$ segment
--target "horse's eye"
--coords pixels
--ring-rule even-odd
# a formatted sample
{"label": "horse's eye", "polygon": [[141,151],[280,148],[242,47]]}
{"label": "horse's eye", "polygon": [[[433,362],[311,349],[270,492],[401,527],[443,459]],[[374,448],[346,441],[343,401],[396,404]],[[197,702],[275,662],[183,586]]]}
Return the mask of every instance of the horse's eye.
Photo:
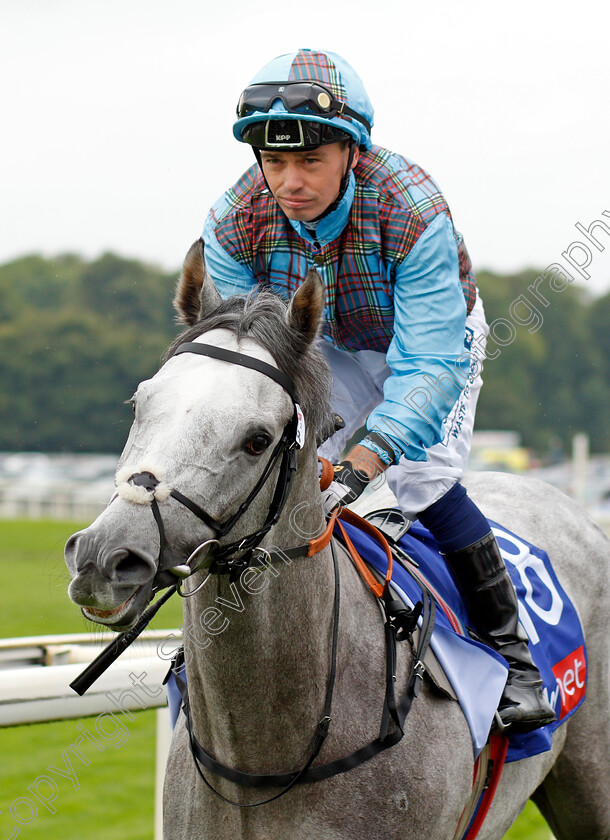
{"label": "horse's eye", "polygon": [[253,455],[261,455],[268,447],[271,441],[266,434],[259,433],[253,436],[246,444],[246,450]]}

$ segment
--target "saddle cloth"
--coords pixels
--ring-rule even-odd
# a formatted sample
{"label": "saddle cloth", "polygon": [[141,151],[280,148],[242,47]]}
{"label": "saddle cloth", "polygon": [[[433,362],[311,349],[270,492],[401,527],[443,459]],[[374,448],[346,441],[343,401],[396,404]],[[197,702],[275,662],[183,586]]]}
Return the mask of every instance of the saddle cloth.
{"label": "saddle cloth", "polygon": [[[545,695],[557,713],[557,721],[532,732],[509,734],[508,762],[535,755],[550,749],[553,731],[576,711],[585,698],[587,663],[583,631],[575,608],[560,585],[546,553],[489,519],[518,596],[520,620],[528,635],[531,654],[541,673]],[[506,679],[507,667],[505,660],[489,647],[463,634],[468,627],[477,628],[471,620],[454,581],[432,535],[418,522],[414,522],[409,530],[398,542],[398,546],[419,565],[413,570],[424,578],[440,606],[431,645],[453,688],[470,727],[476,756],[486,743]],[[352,525],[343,523],[360,556],[384,575],[387,568],[386,554],[373,539]],[[397,592],[410,607],[421,598],[421,590],[409,573],[395,562],[392,583]]]}

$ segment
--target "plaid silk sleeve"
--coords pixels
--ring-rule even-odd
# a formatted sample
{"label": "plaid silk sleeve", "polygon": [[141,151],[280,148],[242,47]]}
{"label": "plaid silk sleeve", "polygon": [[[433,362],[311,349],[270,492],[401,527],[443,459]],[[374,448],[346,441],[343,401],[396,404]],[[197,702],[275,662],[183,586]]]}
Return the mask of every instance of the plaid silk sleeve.
{"label": "plaid silk sleeve", "polygon": [[447,214],[441,213],[427,228],[398,269],[394,295],[395,319],[394,337],[386,354],[391,373],[384,385],[384,400],[368,417],[367,430],[379,432],[394,445],[397,454],[415,461],[426,460],[426,449],[441,440],[443,419],[448,415],[466,380],[464,346],[466,303],[461,285],[457,247],[452,222]]}

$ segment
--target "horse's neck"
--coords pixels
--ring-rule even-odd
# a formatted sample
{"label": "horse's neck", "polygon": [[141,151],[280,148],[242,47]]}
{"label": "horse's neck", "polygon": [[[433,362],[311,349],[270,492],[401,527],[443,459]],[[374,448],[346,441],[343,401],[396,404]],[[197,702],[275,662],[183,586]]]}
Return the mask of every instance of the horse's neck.
{"label": "horse's neck", "polygon": [[[276,756],[278,731],[295,733],[295,725],[311,735],[321,715],[330,665],[330,646],[332,638],[334,577],[331,549],[327,547],[311,558],[298,558],[288,563],[277,560],[269,570],[243,573],[239,580],[229,583],[226,577],[212,577],[201,594],[185,601],[185,648],[190,700],[197,737],[223,760],[260,770],[261,749],[271,767],[282,766],[287,760],[298,764],[302,757],[303,740],[296,736],[289,740],[289,751],[294,745],[294,756],[286,753],[286,742]],[[278,524],[269,535],[268,544],[280,549],[302,544],[318,534],[323,521],[317,494],[316,462],[312,461],[298,471],[286,508]]]}

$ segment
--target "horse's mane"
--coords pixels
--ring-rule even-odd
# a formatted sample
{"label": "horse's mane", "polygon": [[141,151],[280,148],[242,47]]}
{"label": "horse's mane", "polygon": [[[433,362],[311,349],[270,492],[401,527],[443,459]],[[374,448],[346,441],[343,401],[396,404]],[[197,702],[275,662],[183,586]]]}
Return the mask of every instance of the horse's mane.
{"label": "horse's mane", "polygon": [[163,363],[172,357],[181,343],[192,341],[210,330],[221,328],[231,330],[238,339],[249,337],[271,353],[278,368],[294,382],[307,423],[308,433],[313,434],[318,442],[323,440],[336,429],[331,418],[330,397],[332,376],[326,360],[314,342],[309,345],[303,336],[291,328],[286,319],[288,303],[277,295],[265,290],[256,290],[245,296],[234,296],[225,300],[211,313],[204,317],[174,340],[163,357]]}

